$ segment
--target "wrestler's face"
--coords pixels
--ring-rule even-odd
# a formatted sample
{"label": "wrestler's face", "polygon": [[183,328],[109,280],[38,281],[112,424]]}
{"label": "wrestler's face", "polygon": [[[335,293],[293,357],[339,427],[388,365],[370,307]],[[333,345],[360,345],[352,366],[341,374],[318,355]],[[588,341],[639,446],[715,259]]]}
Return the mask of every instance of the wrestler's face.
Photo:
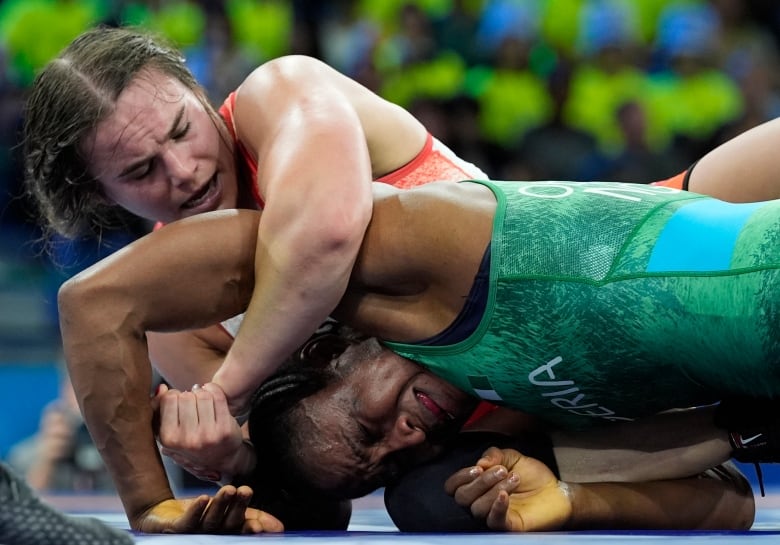
{"label": "wrestler's face", "polygon": [[333,364],[343,375],[343,379],[303,401],[306,414],[316,425],[317,432],[307,456],[317,467],[312,473],[316,486],[340,497],[359,497],[392,481],[394,477],[440,453],[446,440],[456,433],[474,409],[476,400],[416,364],[384,349],[373,339],[347,349]]}
{"label": "wrestler's face", "polygon": [[209,211],[236,207],[238,194],[232,148],[226,128],[213,118],[196,94],[178,80],[157,70],[148,69],[140,72],[118,97],[114,110],[79,147],[88,162],[90,174],[98,180],[107,199],[141,217],[166,222]]}

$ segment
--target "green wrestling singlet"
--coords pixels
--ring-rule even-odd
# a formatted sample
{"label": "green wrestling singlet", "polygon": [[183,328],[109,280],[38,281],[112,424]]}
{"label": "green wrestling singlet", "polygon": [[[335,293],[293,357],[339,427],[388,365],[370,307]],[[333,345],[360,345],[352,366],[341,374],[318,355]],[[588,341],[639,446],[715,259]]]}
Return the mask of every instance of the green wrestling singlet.
{"label": "green wrestling singlet", "polygon": [[489,401],[537,415],[555,426],[582,427],[606,421],[630,420],[668,409],[710,404],[728,395],[780,396],[779,270],[780,264],[780,201],[734,204],[666,187],[604,182],[478,182],[492,189],[498,201],[491,245],[490,280],[486,309],[475,332],[459,343],[443,346],[385,343],[398,354],[420,363],[467,392]]}

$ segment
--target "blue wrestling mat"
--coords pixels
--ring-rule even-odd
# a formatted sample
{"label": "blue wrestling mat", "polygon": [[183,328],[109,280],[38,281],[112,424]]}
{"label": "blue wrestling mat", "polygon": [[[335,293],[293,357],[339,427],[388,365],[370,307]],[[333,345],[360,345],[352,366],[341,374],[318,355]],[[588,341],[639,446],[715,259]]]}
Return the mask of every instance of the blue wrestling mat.
{"label": "blue wrestling mat", "polygon": [[[521,534],[491,533],[487,534],[407,533],[398,532],[383,507],[382,495],[378,492],[354,502],[353,515],[349,530],[344,532],[292,532],[281,534],[265,534],[246,536],[180,535],[160,535],[134,534],[136,543],[150,545],[225,545],[255,543],[270,543],[322,545],[336,543],[379,545],[446,545],[482,543],[493,545],[539,544],[543,545],[582,544],[634,544],[699,545],[739,545],[748,540],[752,543],[780,543],[780,488],[768,490],[766,498],[756,497],[757,510],[755,523],[751,531],[594,531]],[[118,500],[102,498],[96,504],[93,498],[60,496],[47,498],[50,503],[69,513],[97,517],[115,527],[127,529],[128,525]],[[90,504],[102,507],[90,510]]]}

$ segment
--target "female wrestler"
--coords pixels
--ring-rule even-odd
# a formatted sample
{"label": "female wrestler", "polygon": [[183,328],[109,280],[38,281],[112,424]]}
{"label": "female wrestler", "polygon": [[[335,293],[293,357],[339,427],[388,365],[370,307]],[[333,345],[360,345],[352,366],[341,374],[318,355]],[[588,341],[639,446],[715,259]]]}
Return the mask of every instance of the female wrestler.
{"label": "female wrestler", "polygon": [[[179,386],[209,380],[224,358],[278,363],[323,320],[335,302],[317,295],[342,291],[371,213],[371,178],[404,188],[433,180],[485,176],[479,169],[458,159],[405,110],[386,101],[315,59],[299,56],[276,59],[257,68],[216,112],[184,64],[181,54],[148,36],[126,29],[96,28],[75,39],[36,79],[28,101],[25,123],[25,152],[27,183],[48,228],[66,235],[98,232],[118,207],[147,219],[166,223],[203,212],[229,208],[264,208],[265,218],[257,236],[263,241],[255,273],[265,281],[249,310],[251,329],[261,328],[268,333],[261,345],[238,334],[235,344],[222,328],[205,323],[195,332],[148,334],[152,360],[166,379]],[[152,499],[171,497],[161,464],[138,471],[111,468],[134,528],[141,525]],[[111,452],[145,450],[136,460],[154,460],[152,440],[135,445],[112,443],[103,446]],[[129,420],[109,425],[146,426],[147,413],[131,411]],[[281,310],[291,319],[286,325],[272,317]],[[105,379],[106,393],[119,382]],[[77,377],[73,387],[84,397]],[[137,402],[147,404],[145,394]]]}

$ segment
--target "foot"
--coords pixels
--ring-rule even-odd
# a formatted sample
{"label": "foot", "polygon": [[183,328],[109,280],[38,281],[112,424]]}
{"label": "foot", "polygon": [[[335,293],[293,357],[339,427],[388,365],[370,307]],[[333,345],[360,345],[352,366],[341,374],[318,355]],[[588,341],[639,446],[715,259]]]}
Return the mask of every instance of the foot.
{"label": "foot", "polygon": [[778,420],[778,414],[780,410],[780,399],[738,397],[725,399],[719,405],[716,411],[715,420],[716,425],[728,431],[733,451],[732,455],[737,461],[749,463],[780,463],[780,424]]}
{"label": "foot", "polygon": [[69,516],[42,502],[23,480],[4,464],[0,463],[0,543],[19,545],[53,545],[66,544],[93,545],[130,545],[135,542],[129,532],[113,528],[96,519]]}

